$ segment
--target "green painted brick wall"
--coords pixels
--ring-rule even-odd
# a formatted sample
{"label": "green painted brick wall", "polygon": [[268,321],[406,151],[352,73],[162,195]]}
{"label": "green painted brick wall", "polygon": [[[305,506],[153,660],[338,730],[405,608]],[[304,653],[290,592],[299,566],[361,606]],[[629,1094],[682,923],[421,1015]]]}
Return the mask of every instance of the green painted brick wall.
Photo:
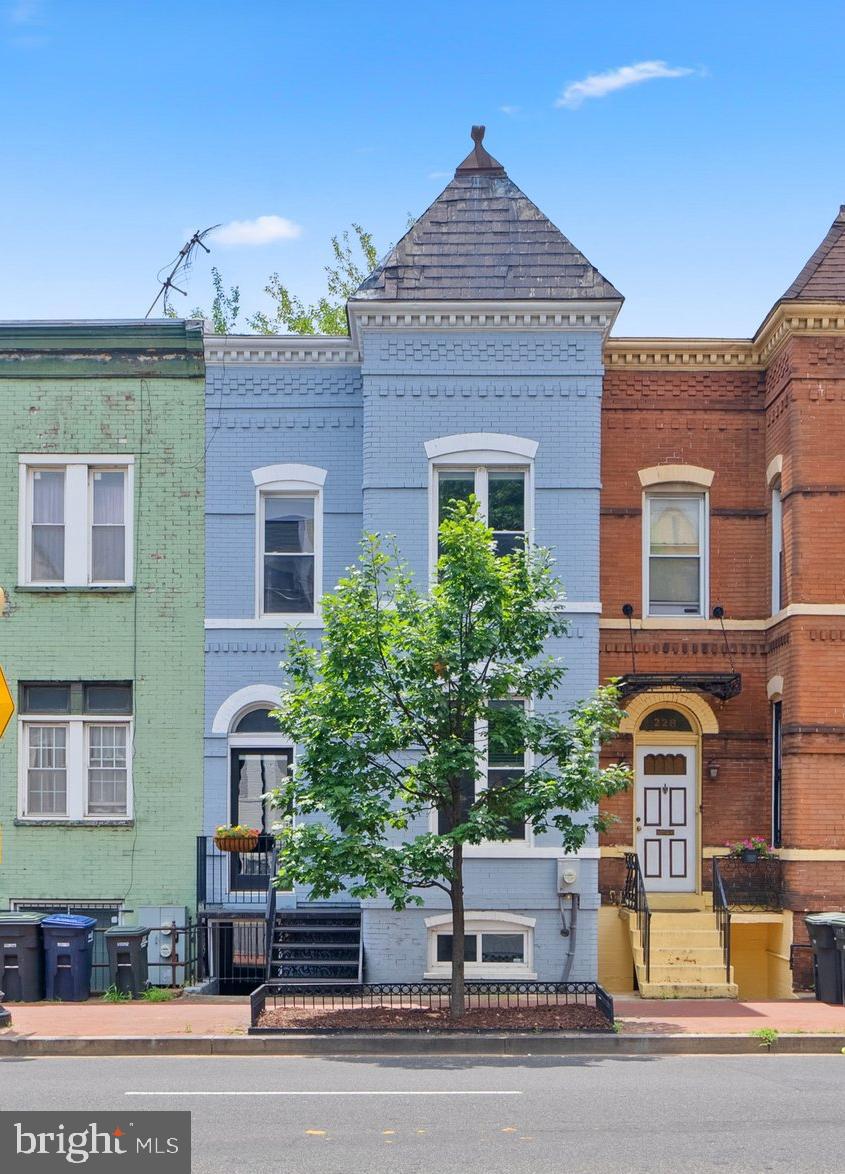
{"label": "green painted brick wall", "polygon": [[[0,617],[0,660],[17,704],[19,680],[132,679],[134,696],[133,823],[128,826],[23,826],[17,822],[18,762],[17,714],[0,741],[0,909],[14,899],[116,900],[132,911],[143,905],[195,905],[195,837],[200,833],[202,804],[204,384],[201,331],[181,323],[124,326],[109,324],[96,331],[85,324],[21,340],[10,325],[0,327],[0,581],[8,596],[7,614]],[[23,591],[18,586],[19,453],[134,455],[135,591]]]}

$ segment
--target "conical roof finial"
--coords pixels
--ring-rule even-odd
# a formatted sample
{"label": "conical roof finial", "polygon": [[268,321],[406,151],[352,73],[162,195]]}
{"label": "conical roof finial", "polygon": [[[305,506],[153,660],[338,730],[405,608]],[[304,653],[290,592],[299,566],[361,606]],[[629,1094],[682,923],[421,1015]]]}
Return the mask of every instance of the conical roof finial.
{"label": "conical roof finial", "polygon": [[486,129],[484,125],[473,125],[471,129],[471,137],[475,145],[473,149],[456,170],[456,176],[472,174],[506,175],[505,170],[500,163],[487,152],[483,145],[483,140]]}

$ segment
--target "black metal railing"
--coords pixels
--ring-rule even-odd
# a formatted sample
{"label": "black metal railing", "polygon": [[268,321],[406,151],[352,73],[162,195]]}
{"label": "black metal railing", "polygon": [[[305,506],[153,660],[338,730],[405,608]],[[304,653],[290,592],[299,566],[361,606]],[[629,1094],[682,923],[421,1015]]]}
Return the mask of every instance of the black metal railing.
{"label": "black metal railing", "polygon": [[[275,883],[271,882],[268,887],[265,909],[265,962],[264,981],[268,982],[270,978],[270,971],[272,960],[272,949],[276,917],[277,891]],[[277,850],[274,845],[271,862],[274,877],[277,870]]]}
{"label": "black metal railing", "polygon": [[726,977],[726,982],[731,982],[731,910],[729,906],[720,866],[721,862],[719,858],[714,857],[712,862],[713,872],[713,905],[722,946]]}
{"label": "black metal railing", "polygon": [[622,905],[636,913],[636,922],[642,948],[646,983],[650,980],[650,942],[651,914],[639,860],[637,853],[625,853],[626,877],[622,900]]}
{"label": "black metal railing", "polygon": [[[782,861],[775,857],[763,857],[753,861],[744,861],[740,856],[731,855],[718,858],[718,868],[724,888],[728,906],[735,911],[780,911],[782,907],[783,879]],[[714,858],[714,872],[716,867],[716,859]]]}
{"label": "black metal railing", "polygon": [[[261,1030],[260,1019],[266,1009],[296,1009],[335,1011],[410,1010],[423,1012],[447,1010],[452,986],[448,981],[423,981],[410,983],[365,983],[355,986],[294,986],[266,984],[251,993],[251,1026]],[[576,1005],[594,1007],[610,1028],[614,1022],[613,998],[599,984],[592,982],[485,981],[467,981],[464,985],[467,1010],[499,1011],[553,1008]],[[285,1031],[315,1031],[312,1025],[284,1027]],[[320,1028],[331,1031],[356,1030],[351,1025],[340,1028]],[[422,1021],[419,1030],[430,1030],[430,1025]],[[502,1030],[500,1026],[486,1030]]]}
{"label": "black metal railing", "polygon": [[[189,918],[186,925],[179,926],[174,922],[161,926],[149,927],[148,964],[148,976],[151,986],[177,988],[194,985],[202,979],[203,968],[201,926]],[[104,993],[111,984],[110,972],[105,935],[107,927],[95,927],[92,958],[91,989],[93,994]]]}
{"label": "black metal railing", "polygon": [[197,891],[200,907],[217,906],[262,905],[272,877],[275,873],[274,861],[275,841],[273,835],[261,835],[254,850],[247,852],[220,851],[213,836],[197,836]]}

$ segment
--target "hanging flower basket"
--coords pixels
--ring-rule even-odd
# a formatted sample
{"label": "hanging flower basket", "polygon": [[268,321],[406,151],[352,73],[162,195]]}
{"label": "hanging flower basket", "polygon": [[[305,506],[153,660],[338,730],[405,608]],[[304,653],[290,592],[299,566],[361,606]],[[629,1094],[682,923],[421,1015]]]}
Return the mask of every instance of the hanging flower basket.
{"label": "hanging flower basket", "polygon": [[255,851],[259,841],[260,833],[259,829],[251,828],[241,825],[225,825],[217,828],[215,835],[215,844],[220,851],[234,853]]}

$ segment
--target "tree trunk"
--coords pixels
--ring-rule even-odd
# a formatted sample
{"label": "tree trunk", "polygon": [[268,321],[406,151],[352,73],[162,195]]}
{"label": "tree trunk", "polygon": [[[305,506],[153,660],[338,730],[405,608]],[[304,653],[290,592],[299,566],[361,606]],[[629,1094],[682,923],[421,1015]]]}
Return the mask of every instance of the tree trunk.
{"label": "tree trunk", "polygon": [[452,1019],[459,1019],[465,1014],[465,992],[464,988],[465,968],[465,928],[463,878],[462,874],[463,860],[463,844],[455,842],[452,849],[452,880],[450,893],[452,909],[452,970],[450,1000],[450,1015]]}

